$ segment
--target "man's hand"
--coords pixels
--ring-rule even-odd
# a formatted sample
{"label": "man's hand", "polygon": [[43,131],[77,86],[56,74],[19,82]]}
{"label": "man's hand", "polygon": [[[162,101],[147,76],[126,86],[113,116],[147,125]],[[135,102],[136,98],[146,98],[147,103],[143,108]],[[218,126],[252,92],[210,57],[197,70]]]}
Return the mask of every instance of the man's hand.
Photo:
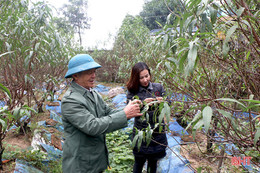
{"label": "man's hand", "polygon": [[142,116],[142,113],[140,113],[140,107],[141,101],[139,100],[133,100],[135,101],[130,101],[126,107],[124,109],[127,119],[130,119],[134,117]]}

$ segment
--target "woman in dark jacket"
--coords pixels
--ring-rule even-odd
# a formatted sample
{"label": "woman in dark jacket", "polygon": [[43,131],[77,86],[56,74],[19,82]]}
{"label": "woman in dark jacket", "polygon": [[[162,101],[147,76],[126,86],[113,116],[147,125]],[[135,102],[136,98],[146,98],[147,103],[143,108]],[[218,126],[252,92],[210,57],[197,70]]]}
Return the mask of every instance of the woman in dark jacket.
{"label": "woman in dark jacket", "polygon": [[[130,78],[127,84],[128,93],[127,98],[128,101],[133,99],[133,97],[137,95],[141,101],[145,101],[147,103],[158,100],[162,100],[165,92],[163,86],[158,83],[150,83],[151,77],[150,70],[148,66],[143,62],[138,62],[140,63],[135,64],[132,69]],[[160,134],[158,126],[152,135],[152,139],[149,145],[147,146],[146,142],[142,142],[140,150],[135,145],[133,152],[135,158],[135,162],[133,170],[133,173],[141,173],[145,162],[148,161],[147,168],[148,173],[156,173],[158,160],[166,156],[166,152],[167,140],[166,135],[164,129]],[[148,123],[146,120],[142,121],[140,117],[136,117],[134,122],[133,135],[133,139],[136,133],[135,128],[141,130],[147,127]],[[149,123],[152,129],[155,125],[154,118],[154,113],[158,111],[152,109],[152,105],[148,110],[149,118]],[[158,118],[157,121],[158,123]]]}

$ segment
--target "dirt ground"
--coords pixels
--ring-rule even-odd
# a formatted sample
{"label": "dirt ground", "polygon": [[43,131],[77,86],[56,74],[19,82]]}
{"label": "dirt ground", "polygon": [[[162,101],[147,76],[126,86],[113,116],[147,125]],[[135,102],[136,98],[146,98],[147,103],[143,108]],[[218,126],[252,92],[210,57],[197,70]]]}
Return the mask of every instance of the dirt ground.
{"label": "dirt ground", "polygon": [[[15,151],[18,149],[25,150],[32,146],[31,145],[33,135],[29,130],[26,135],[22,134],[18,134],[15,130],[10,130],[6,135],[6,136],[3,141],[3,146],[5,149],[4,153],[5,152],[10,152]],[[5,160],[3,164],[3,170],[0,170],[0,173],[13,173],[15,169],[15,160]],[[48,121],[50,116],[49,110],[44,113],[41,113],[31,118],[31,122],[33,123],[45,120],[46,121]],[[57,130],[58,129],[53,128],[49,127],[51,128],[44,129],[47,130],[53,134],[58,133]],[[52,141],[53,144],[59,142],[53,141]]]}
{"label": "dirt ground", "polygon": [[[31,146],[31,140],[29,135],[18,135],[14,132],[9,132],[6,137],[3,141],[4,143],[4,147],[6,148],[4,152],[16,151],[17,148],[26,150],[27,148]],[[8,162],[3,161],[3,170],[0,170],[0,173],[13,173],[13,172],[15,168],[15,160],[5,160]]]}
{"label": "dirt ground", "polygon": [[[190,162],[190,166],[196,170],[200,167],[202,167],[202,172],[214,173],[217,172],[217,168],[219,160],[216,156],[219,154],[213,152],[212,157],[205,157],[200,151],[195,143],[190,143],[188,144],[182,144],[181,146],[180,153],[182,157],[186,159]],[[8,151],[17,149],[15,148],[26,149],[31,146],[31,136],[29,135],[18,135],[13,132],[7,134],[7,136],[4,141],[7,144],[12,146],[12,148],[8,147]],[[198,145],[202,148],[199,148],[204,152],[206,152],[206,139],[204,135],[199,133],[196,137],[196,141],[198,141]],[[225,163],[223,163],[222,170],[221,172],[241,172],[242,170],[238,171],[237,169],[235,170],[229,166],[225,166],[227,165],[231,165],[231,159],[230,157],[226,159],[225,158]],[[15,163],[14,161],[10,161],[9,163],[4,164],[4,171],[0,171],[0,173],[11,173],[14,171]]]}
{"label": "dirt ground", "polygon": [[[192,143],[181,145],[180,154],[190,162],[191,167],[195,169],[196,170],[201,167],[203,171],[201,172],[217,172],[218,160],[217,158],[216,160],[216,153],[213,153],[211,158],[205,156],[203,153],[206,153],[206,143],[207,141],[206,136],[201,133],[198,133],[196,136],[195,141],[198,143]],[[198,147],[199,145],[200,149]]]}
{"label": "dirt ground", "polygon": [[188,143],[183,140],[182,141],[180,152],[181,155],[190,162],[191,167],[199,172],[198,170],[201,170],[201,172],[212,173],[217,173],[219,165],[220,159],[221,158],[224,158],[222,164],[220,168],[220,172],[223,173],[232,173],[234,172],[239,173],[244,172],[242,168],[238,166],[233,166],[231,162],[231,160],[232,156],[231,156],[226,153],[224,153],[223,157],[222,157],[220,153],[220,149],[213,144],[213,152],[211,153],[207,153],[207,137],[201,132],[197,132],[196,135],[195,140],[192,139],[193,143],[188,142]]}
{"label": "dirt ground", "polygon": [[[185,143],[185,142],[181,144],[180,154],[186,159],[190,162],[190,166],[196,170],[201,167],[202,172],[211,172],[215,173],[217,170],[219,159],[219,153],[215,153],[213,152],[211,156],[207,156],[207,158],[205,154],[202,154],[206,152],[206,136],[201,133],[197,133],[196,138],[197,143]],[[26,149],[31,146],[32,134],[22,135],[17,135],[17,133],[13,131],[9,131],[4,141],[4,147],[8,148],[4,152],[13,151],[17,148]],[[225,155],[226,159],[225,159],[220,172],[241,172],[241,169],[236,168],[231,166],[231,158]],[[11,173],[14,171],[15,163],[14,161],[12,161],[3,164],[4,170],[0,171],[0,173]],[[44,113],[40,114],[37,116],[32,117],[32,122],[37,122],[45,120],[48,120],[50,115],[48,111]],[[49,133],[56,133],[56,128],[49,128]],[[57,142],[56,148],[60,148],[58,140]],[[62,93],[58,100],[61,98],[64,93]],[[184,135],[184,137],[182,137],[184,141],[186,140]],[[189,136],[186,136],[192,141]],[[106,86],[108,85],[101,83]],[[200,148],[199,150],[198,145]]]}

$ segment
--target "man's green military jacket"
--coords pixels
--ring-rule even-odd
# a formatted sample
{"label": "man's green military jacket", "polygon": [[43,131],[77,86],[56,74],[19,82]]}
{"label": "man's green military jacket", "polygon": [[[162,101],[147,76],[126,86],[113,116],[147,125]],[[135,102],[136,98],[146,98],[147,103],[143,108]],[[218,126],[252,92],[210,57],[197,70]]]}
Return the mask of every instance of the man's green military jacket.
{"label": "man's green military jacket", "polygon": [[124,110],[116,110],[111,108],[105,103],[100,95],[94,90],[91,92],[72,81],[71,85],[62,98],[61,107],[62,117],[64,128],[65,142],[63,148],[63,161],[62,165],[64,173],[97,173],[106,169],[108,165],[108,153],[106,143],[105,134],[127,126],[127,119]]}

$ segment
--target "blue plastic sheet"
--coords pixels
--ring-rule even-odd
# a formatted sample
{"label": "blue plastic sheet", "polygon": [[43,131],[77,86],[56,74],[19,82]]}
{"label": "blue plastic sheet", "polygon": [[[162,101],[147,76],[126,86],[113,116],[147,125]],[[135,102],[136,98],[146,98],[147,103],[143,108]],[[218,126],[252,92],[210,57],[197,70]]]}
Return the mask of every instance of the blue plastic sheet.
{"label": "blue plastic sheet", "polygon": [[[167,149],[166,152],[166,156],[162,159],[159,161],[158,168],[157,172],[164,173],[193,173],[193,172],[189,167],[185,166],[189,162],[180,155],[180,151],[179,146],[175,146],[170,148],[172,149],[171,150]],[[178,157],[176,156],[177,154],[178,156]]]}
{"label": "blue plastic sheet", "polygon": [[53,111],[50,111],[50,119],[52,119],[60,123],[62,123],[62,119],[61,116],[60,116]]}
{"label": "blue plastic sheet", "polygon": [[[29,119],[29,117],[25,115],[26,116],[21,117],[20,120],[21,122],[25,121]],[[16,129],[17,127],[18,126],[14,125],[12,126],[7,130],[10,131]],[[32,123],[30,122],[27,124],[29,125]]]}
{"label": "blue plastic sheet", "polygon": [[36,123],[40,126],[42,126],[46,127],[46,121],[44,120],[45,121],[40,121]]}
{"label": "blue plastic sheet", "polygon": [[0,101],[0,108],[5,106],[7,104],[3,101]]}
{"label": "blue plastic sheet", "polygon": [[177,136],[171,136],[167,134],[166,137],[167,135],[168,146],[171,148],[175,146],[178,146],[181,142],[181,137]]}
{"label": "blue plastic sheet", "polygon": [[169,123],[169,129],[179,134],[178,136],[167,135],[168,145],[169,148],[166,149],[166,156],[160,160],[158,167],[158,172],[163,173],[173,173],[171,172],[178,173],[192,173],[193,171],[187,166],[185,165],[190,162],[189,161],[183,158],[180,153],[180,145],[181,141],[182,141],[180,136],[184,134],[186,135],[188,134],[183,127],[182,127],[173,119],[174,120]]}
{"label": "blue plastic sheet", "polygon": [[170,99],[174,100],[175,101],[183,101],[181,100],[185,101],[189,101],[192,99],[186,95],[179,93],[172,93],[170,97]]}
{"label": "blue plastic sheet", "polygon": [[26,115],[20,118],[21,123],[22,122],[23,122],[29,119],[30,118]]}
{"label": "blue plastic sheet", "polygon": [[62,157],[62,151],[58,149],[57,149],[52,146],[45,144],[41,143],[41,145],[48,154],[49,161],[50,160],[54,160],[58,159]]}
{"label": "blue plastic sheet", "polygon": [[[193,172],[189,167],[185,166],[189,162],[180,155],[180,146],[181,140],[180,136],[171,136],[167,134],[168,144],[168,146],[172,149],[168,149],[166,150],[167,156],[160,160],[158,167],[158,171],[156,172],[165,173],[189,173]],[[116,108],[122,108],[126,106],[126,98],[127,100],[126,94],[119,94],[113,98],[112,101]],[[169,130],[174,131],[180,135],[186,134],[184,135],[188,134],[183,127],[181,127],[173,118],[173,121],[169,123]],[[128,127],[121,130],[124,130],[128,128],[133,128],[134,123],[134,119],[130,119],[128,122]],[[177,99],[179,99],[183,98],[179,95],[178,94],[179,98]],[[175,155],[177,153],[178,157]]]}
{"label": "blue plastic sheet", "polygon": [[17,127],[18,126],[14,125],[12,126],[7,130],[10,131],[16,129]]}
{"label": "blue plastic sheet", "polygon": [[61,101],[55,101],[53,102],[58,102],[59,104],[59,106],[52,106],[46,105],[46,110],[50,110],[55,112],[59,114],[61,114],[61,108],[60,104],[61,106]]}
{"label": "blue plastic sheet", "polygon": [[[239,150],[238,147],[237,147],[232,143],[226,143],[225,146],[225,151],[228,155],[233,156],[235,155],[231,154],[235,152],[234,151],[236,152],[236,150],[239,154]],[[250,161],[250,165],[245,165],[242,163],[241,163],[249,172],[253,172],[253,169],[254,168],[259,171],[254,171],[255,172],[256,172],[260,173],[260,168],[258,168],[251,162]],[[219,140],[223,140],[225,139],[218,137],[220,138],[216,138]],[[223,147],[219,146],[219,150],[220,149]],[[219,135],[214,135],[217,136]]]}
{"label": "blue plastic sheet", "polygon": [[126,106],[126,103],[127,99],[126,94],[120,94],[116,95],[112,100],[113,105],[114,104],[116,108],[122,108]]}
{"label": "blue plastic sheet", "polygon": [[[180,144],[182,141],[180,136],[184,134],[186,135],[188,134],[183,127],[182,127],[173,119],[174,120],[169,123],[169,129],[179,134],[178,136],[175,136],[167,134],[166,135],[168,142],[168,147],[170,147],[166,149],[166,156],[160,160],[158,164],[158,168],[157,172],[160,173],[193,173],[193,171],[187,166],[185,165],[190,162],[189,161],[183,158],[180,153]],[[124,130],[128,128],[133,128],[134,120],[134,119],[130,119],[128,122],[128,127],[123,129]],[[146,168],[146,166],[143,167]]]}
{"label": "blue plastic sheet", "polygon": [[[58,122],[54,127],[55,128],[60,131],[63,132],[64,130],[64,128],[62,122],[61,116],[57,114],[53,111],[50,111],[50,119],[52,119]],[[45,119],[44,121],[40,121],[36,123],[40,126],[49,127],[51,126],[47,125]]]}
{"label": "blue plastic sheet", "polygon": [[[60,107],[61,102],[59,101],[57,101],[58,95],[55,95],[54,98],[54,102],[59,102],[59,106],[50,106],[46,105],[46,110],[50,110],[50,119],[52,119],[58,122],[55,126],[54,128],[58,129],[60,131],[64,131],[63,125],[62,124],[62,120],[60,115],[61,113],[61,105]],[[43,143],[40,143],[40,144],[44,149],[47,153],[47,159],[42,163],[47,164],[51,160],[55,160],[62,157],[62,151],[51,146]],[[16,165],[14,173],[41,173],[43,172],[29,165],[26,161],[20,160],[16,160]],[[51,136],[52,134],[46,131],[45,133],[47,141],[51,141]],[[46,121],[42,121],[38,122],[38,125],[41,126],[47,127]],[[16,126],[11,127],[9,130],[17,128]],[[0,106],[5,104],[1,102],[0,101]],[[26,119],[26,117],[22,117],[22,119]]]}
{"label": "blue plastic sheet", "polygon": [[15,168],[14,173],[43,173],[43,172],[29,165],[29,163],[25,161],[16,159],[16,164]]}
{"label": "blue plastic sheet", "polygon": [[[237,153],[235,152],[240,153],[240,151],[238,147],[237,147],[232,143],[225,143],[225,153],[226,153],[231,156],[235,156],[231,153]],[[250,172],[254,171],[253,170],[253,166],[256,170],[257,169],[255,165],[251,163],[249,164],[251,165],[242,165]],[[244,118],[249,116],[249,114],[245,112],[237,114],[233,114],[236,116],[241,116],[237,118],[241,118],[242,115]],[[214,136],[217,140],[224,141],[225,139],[221,137],[220,138],[218,134],[214,134],[216,135]],[[258,115],[252,114],[253,118],[254,117]],[[260,169],[259,167],[257,172],[260,173]],[[222,146],[219,146],[219,149],[222,149]],[[205,132],[204,128],[201,130]]]}
{"label": "blue plastic sheet", "polygon": [[[169,123],[169,129],[174,132],[179,134],[177,136],[167,135],[169,149],[168,147],[166,151],[167,155],[158,163],[158,172],[163,173],[190,173],[194,172],[186,165],[189,161],[185,159],[180,155],[180,151],[181,135],[188,135],[184,128],[177,123],[175,117],[172,122]],[[61,131],[64,131],[62,124],[61,113],[61,106],[48,106],[47,104],[46,109],[50,111],[50,118],[58,122],[55,128]],[[51,146],[46,144],[41,143],[40,145],[47,151],[49,160],[54,160],[62,157],[62,151]],[[122,108],[126,106],[126,94],[119,94],[113,98],[112,101],[116,108]],[[182,101],[181,100],[187,101],[191,99],[187,96],[182,94],[173,93],[170,99]],[[94,89],[103,94],[107,95],[110,88],[103,85],[97,85]],[[129,128],[133,129],[134,119],[130,119],[128,122],[128,127],[121,130]],[[38,124],[39,125],[47,126],[45,121],[39,121]],[[49,140],[51,140],[51,134],[46,132],[47,138]],[[28,172],[26,167],[22,172],[30,173],[35,171]],[[226,147],[235,147],[231,143],[230,145],[226,145]],[[243,116],[249,116],[246,112]],[[23,165],[19,166],[19,162],[17,167],[24,167]],[[253,168],[245,166],[250,170]],[[39,173],[36,170],[35,173]],[[20,173],[19,171],[14,173]],[[57,98],[55,96],[55,101]],[[1,107],[1,101],[0,104]],[[48,162],[48,160],[45,161]],[[59,102],[61,101],[56,101]],[[227,153],[230,154],[232,153]]]}
{"label": "blue plastic sheet", "polygon": [[62,123],[62,119],[60,115],[55,113],[54,111],[50,111],[50,119],[52,119],[58,122],[55,126],[56,129],[62,132],[64,131],[64,128]]}
{"label": "blue plastic sheet", "polygon": [[99,84],[97,85],[92,89],[94,89],[99,92],[103,94],[108,95],[108,94],[110,87],[107,87],[103,85]]}
{"label": "blue plastic sheet", "polygon": [[182,134],[188,135],[187,131],[181,126],[177,123],[176,118],[172,118],[173,121],[169,123],[169,128],[170,130],[175,132],[179,134],[180,135],[184,135]]}
{"label": "blue plastic sheet", "polygon": [[[237,112],[233,114],[235,117],[244,119],[246,122],[249,122],[249,118],[250,114],[246,112]],[[251,116],[254,118],[258,115],[251,113]]]}

